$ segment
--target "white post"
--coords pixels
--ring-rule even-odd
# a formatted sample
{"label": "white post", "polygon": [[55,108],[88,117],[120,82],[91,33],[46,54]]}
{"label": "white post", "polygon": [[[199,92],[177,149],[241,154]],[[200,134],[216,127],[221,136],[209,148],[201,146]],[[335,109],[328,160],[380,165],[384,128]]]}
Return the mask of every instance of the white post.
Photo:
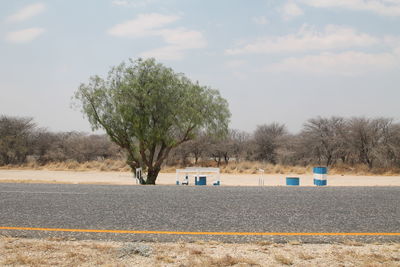
{"label": "white post", "polygon": [[259,186],[264,186],[264,180],[263,175],[265,171],[263,170],[265,169],[258,169],[258,170],[261,174],[259,178]]}
{"label": "white post", "polygon": [[136,180],[136,184],[138,184],[142,175],[142,168],[136,168],[135,176]]}

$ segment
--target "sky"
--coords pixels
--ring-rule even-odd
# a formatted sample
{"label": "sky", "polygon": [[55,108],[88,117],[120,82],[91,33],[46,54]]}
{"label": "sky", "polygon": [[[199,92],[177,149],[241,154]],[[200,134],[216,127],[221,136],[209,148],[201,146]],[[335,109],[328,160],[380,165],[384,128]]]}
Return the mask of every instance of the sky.
{"label": "sky", "polygon": [[192,80],[219,90],[224,98],[228,100],[232,115],[230,127],[250,132],[260,125],[275,122],[284,123],[292,133],[299,132],[305,120],[319,116],[345,116],[389,117],[400,121],[400,0],[180,0],[50,0],[46,1],[24,0],[12,1],[0,0],[0,115],[33,117],[37,124],[52,131],[91,131],[90,125],[79,110],[73,107],[71,98],[81,83],[86,83],[91,75],[105,76],[111,67],[129,59],[153,57],[158,61],[178,72],[184,73]]}

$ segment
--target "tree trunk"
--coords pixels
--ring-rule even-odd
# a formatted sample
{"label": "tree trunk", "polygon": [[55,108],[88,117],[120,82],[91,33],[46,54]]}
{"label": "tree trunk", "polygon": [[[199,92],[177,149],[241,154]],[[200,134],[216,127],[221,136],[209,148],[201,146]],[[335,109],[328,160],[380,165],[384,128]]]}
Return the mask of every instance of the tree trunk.
{"label": "tree trunk", "polygon": [[158,175],[160,171],[160,169],[159,167],[155,167],[153,168],[149,168],[148,171],[147,178],[145,184],[148,185],[155,185],[156,180]]}

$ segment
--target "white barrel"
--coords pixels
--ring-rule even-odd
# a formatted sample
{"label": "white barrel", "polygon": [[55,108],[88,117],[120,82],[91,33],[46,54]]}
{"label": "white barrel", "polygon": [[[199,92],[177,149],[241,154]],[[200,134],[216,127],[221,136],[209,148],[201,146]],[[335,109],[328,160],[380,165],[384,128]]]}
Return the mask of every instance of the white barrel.
{"label": "white barrel", "polygon": [[327,167],[314,167],[313,169],[314,181],[314,185],[321,186],[326,186],[327,184]]}

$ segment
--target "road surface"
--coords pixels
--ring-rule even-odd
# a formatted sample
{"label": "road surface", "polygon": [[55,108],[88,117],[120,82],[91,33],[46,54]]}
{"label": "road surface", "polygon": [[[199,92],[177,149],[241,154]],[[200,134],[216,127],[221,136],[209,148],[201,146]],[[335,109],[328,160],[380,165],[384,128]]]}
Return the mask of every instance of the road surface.
{"label": "road surface", "polygon": [[[349,239],[368,241],[390,240],[400,241],[400,187],[227,187],[161,186],[72,185],[54,184],[14,184],[2,183],[0,187],[0,229],[0,234],[31,237],[66,236],[75,238],[127,240],[148,240],[171,241],[178,240],[209,239],[235,242],[259,240],[269,240],[278,241],[294,239],[306,242],[322,242]],[[10,227],[50,228],[61,229],[78,229],[138,231],[156,231],[151,233],[104,233],[9,230]],[[398,235],[381,235],[333,236],[328,235],[304,236],[305,233],[397,233]],[[190,232],[193,234],[163,234],[158,231],[179,232]],[[263,233],[263,235],[233,235],[233,233]],[[218,234],[202,234],[202,232],[213,232]],[[231,235],[220,235],[221,231]],[[293,233],[303,234],[298,236],[292,236]]]}

